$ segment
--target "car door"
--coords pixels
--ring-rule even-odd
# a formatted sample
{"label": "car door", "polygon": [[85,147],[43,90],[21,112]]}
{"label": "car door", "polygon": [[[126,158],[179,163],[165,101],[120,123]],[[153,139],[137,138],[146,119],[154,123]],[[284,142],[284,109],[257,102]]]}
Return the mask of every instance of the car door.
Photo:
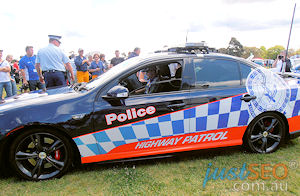
{"label": "car door", "polygon": [[195,117],[190,119],[190,131],[196,135],[199,139],[195,142],[191,142],[199,148],[208,148],[232,145],[238,145],[242,143],[242,137],[249,119],[249,114],[247,110],[247,104],[240,99],[246,94],[245,82],[245,78],[251,70],[251,67],[245,65],[241,70],[239,61],[229,59],[213,57],[208,57],[204,58],[197,58],[193,59],[194,81],[191,91],[191,104],[194,108],[192,116]]}
{"label": "car door", "polygon": [[[177,58],[177,59],[157,61],[143,64],[141,71],[150,66],[155,66],[160,67],[174,63],[178,63],[181,67],[174,75],[174,77],[167,77],[165,70],[160,69],[161,78],[158,84],[162,85],[161,91],[149,94],[130,94],[128,98],[120,100],[119,105],[105,99],[105,93],[118,84],[128,87],[130,92],[139,87],[139,85],[131,83],[137,80],[137,75],[140,71],[134,70],[130,70],[118,79],[113,81],[102,90],[94,106],[94,129],[96,132],[80,138],[88,137],[87,140],[91,143],[82,145],[89,153],[87,156],[82,158],[82,162],[94,162],[115,159],[119,159],[172,152],[179,140],[171,137],[178,135],[183,135],[189,132],[189,111],[184,110],[190,106],[189,95],[189,90],[191,82],[190,71],[192,64],[191,59]],[[172,90],[172,86],[177,88]]]}
{"label": "car door", "polygon": [[[159,82],[161,91],[148,94],[130,95],[124,102],[125,111],[130,122],[126,123],[118,128],[122,141],[118,141],[120,145],[111,151],[111,153],[119,154],[122,153],[128,153],[128,156],[152,155],[166,153],[176,151],[179,140],[174,137],[189,133],[190,117],[189,112],[185,109],[190,107],[189,92],[190,84],[191,80],[190,75],[191,59],[173,59],[171,60],[164,60],[144,65],[144,67],[154,66],[159,68],[161,78]],[[165,69],[169,69],[169,65],[176,63],[182,66],[174,74],[175,76],[171,78],[166,74]],[[177,84],[180,80],[180,88],[172,89],[172,86]]]}

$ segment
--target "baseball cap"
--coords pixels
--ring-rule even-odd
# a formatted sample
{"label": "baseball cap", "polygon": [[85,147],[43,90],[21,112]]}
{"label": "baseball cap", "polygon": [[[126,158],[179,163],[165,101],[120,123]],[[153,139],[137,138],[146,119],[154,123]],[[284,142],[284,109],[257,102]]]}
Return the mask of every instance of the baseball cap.
{"label": "baseball cap", "polygon": [[78,52],[83,51],[83,50],[84,49],[80,48],[79,47]]}

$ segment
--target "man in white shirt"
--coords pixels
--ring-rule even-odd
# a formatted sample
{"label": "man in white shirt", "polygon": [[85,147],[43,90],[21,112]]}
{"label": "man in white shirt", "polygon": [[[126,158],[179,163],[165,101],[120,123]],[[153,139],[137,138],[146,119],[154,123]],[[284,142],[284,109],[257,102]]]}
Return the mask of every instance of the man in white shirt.
{"label": "man in white shirt", "polygon": [[286,62],[285,72],[290,72],[291,67],[291,63],[289,59],[287,58],[286,57],[286,51],[284,50],[285,51],[281,51],[279,55],[278,55],[276,60],[274,62],[272,66],[273,69],[272,70],[276,72],[282,72],[282,70],[284,69],[283,65],[284,67],[284,62]]}
{"label": "man in white shirt", "polygon": [[5,89],[7,96],[8,97],[12,96],[12,88],[10,80],[10,72],[11,70],[10,65],[6,60],[2,60],[3,52],[3,50],[0,50],[0,103],[3,103],[4,101],[2,96],[3,94],[3,88]]}

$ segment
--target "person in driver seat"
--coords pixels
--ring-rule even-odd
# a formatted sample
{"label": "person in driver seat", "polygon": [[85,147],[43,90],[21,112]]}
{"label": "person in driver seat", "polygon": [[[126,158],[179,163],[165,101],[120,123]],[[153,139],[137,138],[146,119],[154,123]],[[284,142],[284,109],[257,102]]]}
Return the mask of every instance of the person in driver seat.
{"label": "person in driver seat", "polygon": [[155,66],[150,66],[152,67],[148,67],[145,69],[146,75],[147,73],[148,80],[147,85],[145,87],[145,94],[149,94],[158,92],[159,86],[160,85],[156,83],[159,81],[159,80],[157,67]]}

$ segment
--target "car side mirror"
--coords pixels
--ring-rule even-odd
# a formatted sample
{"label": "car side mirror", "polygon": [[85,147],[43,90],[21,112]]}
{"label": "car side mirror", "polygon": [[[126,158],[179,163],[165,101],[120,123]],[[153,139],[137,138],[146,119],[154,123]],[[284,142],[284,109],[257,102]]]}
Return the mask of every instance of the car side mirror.
{"label": "car side mirror", "polygon": [[129,94],[129,90],[125,87],[120,85],[116,85],[118,86],[115,86],[108,91],[107,93],[107,97],[114,98],[123,99],[121,98],[125,99],[128,98]]}
{"label": "car side mirror", "polygon": [[105,96],[102,97],[107,101],[113,106],[121,106],[125,104],[125,103],[124,99],[128,98],[129,94],[129,90],[127,88],[120,85],[117,85],[110,89]]}

